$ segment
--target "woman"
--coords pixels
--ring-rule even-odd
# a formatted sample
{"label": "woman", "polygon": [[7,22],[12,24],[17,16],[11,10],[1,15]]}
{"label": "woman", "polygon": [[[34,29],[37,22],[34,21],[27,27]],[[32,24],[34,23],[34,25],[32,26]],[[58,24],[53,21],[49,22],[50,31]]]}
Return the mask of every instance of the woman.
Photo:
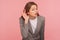
{"label": "woman", "polygon": [[39,15],[38,12],[38,7],[36,3],[32,2],[29,2],[25,5],[22,16],[19,18],[21,31],[22,36],[22,40],[44,40],[44,30],[45,22],[45,18],[44,17]]}

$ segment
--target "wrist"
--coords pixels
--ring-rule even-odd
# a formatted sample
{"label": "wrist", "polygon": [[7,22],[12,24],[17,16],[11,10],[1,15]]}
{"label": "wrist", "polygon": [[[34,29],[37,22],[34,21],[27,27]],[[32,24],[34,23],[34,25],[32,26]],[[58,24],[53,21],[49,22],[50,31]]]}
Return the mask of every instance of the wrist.
{"label": "wrist", "polygon": [[25,21],[25,24],[29,23],[28,22],[27,18]]}

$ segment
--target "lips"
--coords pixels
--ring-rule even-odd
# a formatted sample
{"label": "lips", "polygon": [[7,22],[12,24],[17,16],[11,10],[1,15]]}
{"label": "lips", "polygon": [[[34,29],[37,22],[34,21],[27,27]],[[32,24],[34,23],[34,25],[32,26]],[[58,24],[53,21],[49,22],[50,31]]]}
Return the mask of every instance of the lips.
{"label": "lips", "polygon": [[34,14],[37,15],[37,13]]}

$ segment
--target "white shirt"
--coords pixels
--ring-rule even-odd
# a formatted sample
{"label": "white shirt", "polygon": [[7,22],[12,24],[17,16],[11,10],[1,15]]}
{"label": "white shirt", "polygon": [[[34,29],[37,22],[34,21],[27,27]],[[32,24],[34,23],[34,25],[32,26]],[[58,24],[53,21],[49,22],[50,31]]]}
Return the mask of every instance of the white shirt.
{"label": "white shirt", "polygon": [[31,18],[30,21],[32,27],[33,33],[35,32],[37,25],[37,16],[36,18],[32,20]]}

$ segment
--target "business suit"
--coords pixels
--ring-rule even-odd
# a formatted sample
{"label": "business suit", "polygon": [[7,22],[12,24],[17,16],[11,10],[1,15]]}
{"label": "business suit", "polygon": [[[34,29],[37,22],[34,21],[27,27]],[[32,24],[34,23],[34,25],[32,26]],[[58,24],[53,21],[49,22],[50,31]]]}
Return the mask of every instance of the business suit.
{"label": "business suit", "polygon": [[28,19],[28,23],[26,24],[24,24],[24,20],[22,16],[19,18],[20,23],[19,21],[20,25],[22,37],[22,40],[44,40],[44,30],[45,22],[45,18],[42,16],[37,16],[37,27],[35,31],[35,33],[33,33],[32,27],[29,20]]}

